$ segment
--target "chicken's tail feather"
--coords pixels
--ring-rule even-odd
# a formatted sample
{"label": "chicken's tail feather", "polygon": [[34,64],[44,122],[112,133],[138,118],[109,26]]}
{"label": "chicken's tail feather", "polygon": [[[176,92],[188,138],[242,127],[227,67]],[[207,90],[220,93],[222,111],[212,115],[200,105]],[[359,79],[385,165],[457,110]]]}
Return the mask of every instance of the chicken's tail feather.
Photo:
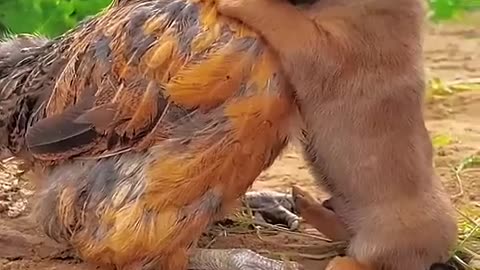
{"label": "chicken's tail feather", "polygon": [[58,60],[56,56],[59,49],[64,49],[54,40],[51,41],[44,37],[35,35],[27,35],[25,34],[8,37],[0,41],[0,158],[7,158],[20,152],[24,147],[23,141],[26,129],[36,118],[41,118],[42,109],[51,92],[53,81],[46,79],[61,64],[63,60]]}

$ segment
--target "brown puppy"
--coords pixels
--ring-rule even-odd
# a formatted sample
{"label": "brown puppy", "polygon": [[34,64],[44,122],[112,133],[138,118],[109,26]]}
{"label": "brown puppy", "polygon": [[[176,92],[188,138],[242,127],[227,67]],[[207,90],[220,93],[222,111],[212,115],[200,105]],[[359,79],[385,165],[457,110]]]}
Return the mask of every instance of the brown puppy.
{"label": "brown puppy", "polygon": [[432,164],[432,145],[421,114],[424,91],[421,34],[424,11],[420,0],[325,0],[300,9],[280,0],[218,0],[219,11],[225,15],[238,19],[259,32],[278,54],[285,72],[295,88],[298,101],[306,126],[305,145],[307,158],[311,163],[315,175],[331,194],[333,207],[352,235],[348,254],[360,262],[358,265],[347,259],[333,261],[329,269],[360,269],[364,267],[380,270],[427,270],[433,263],[446,260],[451,246],[455,242],[457,229],[454,217],[454,210],[435,173]]}

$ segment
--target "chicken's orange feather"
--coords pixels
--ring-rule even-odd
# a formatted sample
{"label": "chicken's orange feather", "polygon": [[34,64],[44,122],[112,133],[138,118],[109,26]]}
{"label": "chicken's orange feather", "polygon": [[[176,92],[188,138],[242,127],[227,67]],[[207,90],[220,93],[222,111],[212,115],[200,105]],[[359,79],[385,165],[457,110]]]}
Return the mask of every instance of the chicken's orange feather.
{"label": "chicken's orange feather", "polygon": [[206,110],[219,105],[222,103],[241,87],[242,80],[245,75],[246,69],[253,60],[253,56],[246,52],[242,52],[228,53],[228,47],[215,53],[210,57],[198,63],[193,63],[182,67],[166,86],[166,92],[172,101],[188,108],[193,108],[198,107]]}

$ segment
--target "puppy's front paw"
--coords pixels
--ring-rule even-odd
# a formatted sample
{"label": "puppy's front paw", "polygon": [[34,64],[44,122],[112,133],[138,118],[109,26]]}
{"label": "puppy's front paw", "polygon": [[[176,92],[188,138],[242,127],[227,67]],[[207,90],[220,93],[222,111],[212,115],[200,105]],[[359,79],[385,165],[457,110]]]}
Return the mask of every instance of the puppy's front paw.
{"label": "puppy's front paw", "polygon": [[292,197],[294,202],[295,208],[296,211],[301,215],[306,213],[309,209],[314,208],[322,207],[320,203],[309,193],[297,186],[293,186],[292,189]]}
{"label": "puppy's front paw", "polygon": [[220,14],[230,17],[238,19],[240,19],[242,13],[248,5],[252,5],[253,4],[251,0],[215,0],[216,4],[217,10]]}

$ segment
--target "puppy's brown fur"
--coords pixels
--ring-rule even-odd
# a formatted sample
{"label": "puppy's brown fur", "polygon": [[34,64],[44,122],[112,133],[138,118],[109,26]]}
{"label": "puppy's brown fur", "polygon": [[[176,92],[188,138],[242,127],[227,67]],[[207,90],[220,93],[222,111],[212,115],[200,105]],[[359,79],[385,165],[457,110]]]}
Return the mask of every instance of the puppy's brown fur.
{"label": "puppy's brown fur", "polygon": [[[427,270],[432,263],[446,260],[449,249],[455,241],[457,230],[452,205],[433,170],[431,142],[421,113],[424,90],[421,35],[424,12],[421,0],[323,0],[303,8],[297,8],[281,0],[218,0],[219,11],[228,16],[238,19],[259,32],[278,54],[285,72],[294,86],[306,128],[306,154],[316,176],[332,195],[332,205],[351,233],[349,255],[370,268],[380,270]],[[330,269],[355,269],[336,262]]]}

